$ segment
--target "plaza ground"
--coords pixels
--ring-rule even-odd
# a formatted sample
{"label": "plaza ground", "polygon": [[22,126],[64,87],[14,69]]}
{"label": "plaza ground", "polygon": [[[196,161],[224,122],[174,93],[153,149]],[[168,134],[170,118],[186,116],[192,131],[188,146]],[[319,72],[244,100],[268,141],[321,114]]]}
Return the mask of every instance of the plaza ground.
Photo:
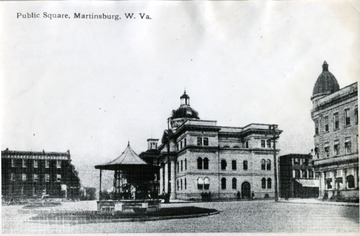
{"label": "plaza ground", "polygon": [[[178,219],[140,222],[129,222],[77,224],[73,225],[67,224],[53,224],[37,223],[26,221],[37,214],[31,211],[25,211],[22,206],[2,206],[2,233],[24,233],[28,234],[33,233],[140,233],[186,233],[227,232],[291,232],[295,233],[308,232],[359,232],[359,206],[354,206],[331,204],[319,204],[315,201],[302,202],[290,201],[281,201],[276,203],[272,200],[257,200],[255,201],[202,202],[162,204],[162,207],[170,207],[193,206],[208,208],[214,208],[220,211],[220,214],[196,218]],[[87,210],[96,210],[96,201],[90,201],[88,202],[65,202],[58,206],[42,210],[48,211]]]}

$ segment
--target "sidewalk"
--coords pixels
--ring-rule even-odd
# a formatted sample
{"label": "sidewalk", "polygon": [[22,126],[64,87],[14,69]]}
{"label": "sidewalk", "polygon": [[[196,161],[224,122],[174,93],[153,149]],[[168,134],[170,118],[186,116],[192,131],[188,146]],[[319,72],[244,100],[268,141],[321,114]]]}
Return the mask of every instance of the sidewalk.
{"label": "sidewalk", "polygon": [[349,206],[355,206],[359,207],[359,203],[348,202],[344,202],[326,201],[318,199],[311,198],[307,199],[297,198],[290,198],[288,201],[282,198],[277,202],[286,203],[290,203],[309,204],[319,204],[330,205]]}

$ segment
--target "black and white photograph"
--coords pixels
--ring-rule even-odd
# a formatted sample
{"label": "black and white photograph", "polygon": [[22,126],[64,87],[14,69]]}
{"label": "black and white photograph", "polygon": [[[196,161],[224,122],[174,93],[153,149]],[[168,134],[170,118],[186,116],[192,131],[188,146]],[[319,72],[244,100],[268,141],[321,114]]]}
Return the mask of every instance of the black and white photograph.
{"label": "black and white photograph", "polygon": [[357,235],[359,230],[358,81],[360,77],[360,0],[255,1],[1,1],[0,6],[1,196],[1,234],[164,234],[225,233],[247,234],[282,233],[344,234]]}

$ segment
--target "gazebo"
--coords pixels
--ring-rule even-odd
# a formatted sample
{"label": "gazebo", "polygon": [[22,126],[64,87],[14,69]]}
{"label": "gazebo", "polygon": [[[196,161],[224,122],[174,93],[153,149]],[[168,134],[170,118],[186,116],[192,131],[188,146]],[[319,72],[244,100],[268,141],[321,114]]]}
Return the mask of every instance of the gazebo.
{"label": "gazebo", "polygon": [[[122,211],[130,208],[136,210],[140,208],[144,210],[145,209],[153,207],[157,209],[160,207],[160,202],[158,199],[158,185],[156,175],[158,168],[157,166],[149,165],[137,155],[128,143],[127,147],[120,156],[109,162],[95,166],[95,169],[100,169],[100,174],[98,210],[102,212],[107,211],[113,212],[118,210]],[[110,195],[110,199],[102,199],[101,189],[102,189],[102,170],[107,170],[114,171],[113,187],[113,191]]]}

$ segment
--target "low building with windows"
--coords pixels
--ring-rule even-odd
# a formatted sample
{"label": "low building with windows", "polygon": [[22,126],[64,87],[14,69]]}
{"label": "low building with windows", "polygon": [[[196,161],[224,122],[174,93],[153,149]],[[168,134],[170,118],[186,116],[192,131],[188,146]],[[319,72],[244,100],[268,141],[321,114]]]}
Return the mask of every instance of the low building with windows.
{"label": "low building with windows", "polygon": [[80,180],[74,166],[71,163],[70,151],[64,152],[47,152],[15,151],[7,149],[1,152],[2,176],[2,197],[6,199],[28,198],[51,197],[70,198],[75,199],[79,198]]}
{"label": "low building with windows", "polygon": [[314,198],[318,197],[319,193],[319,181],[314,174],[314,170],[312,162],[312,154],[287,154],[279,157],[280,166],[279,167],[279,181],[280,197],[285,199],[290,198]]}
{"label": "low building with windows", "polygon": [[313,105],[311,116],[315,126],[315,131],[314,140],[315,148],[314,167],[320,178],[319,198],[329,198],[358,199],[359,194],[358,191],[359,187],[358,182],[359,165],[358,144],[358,91],[357,82],[340,89],[339,85],[335,77],[328,69],[328,65],[325,60],[323,66],[323,70],[316,82],[313,90],[313,94],[311,98]]}
{"label": "low building with windows", "polygon": [[160,193],[169,194],[171,199],[199,199],[204,195],[209,196],[213,199],[226,199],[239,197],[244,198],[254,198],[274,197],[274,164],[273,160],[274,152],[278,153],[280,149],[274,148],[274,143],[282,131],[277,129],[272,130],[268,124],[252,124],[242,127],[232,127],[218,126],[215,120],[200,120],[197,111],[190,107],[190,97],[185,93],[180,97],[181,103],[179,108],[173,112],[168,121],[169,128],[165,130],[158,149],[160,153],[157,158],[160,166]]}

